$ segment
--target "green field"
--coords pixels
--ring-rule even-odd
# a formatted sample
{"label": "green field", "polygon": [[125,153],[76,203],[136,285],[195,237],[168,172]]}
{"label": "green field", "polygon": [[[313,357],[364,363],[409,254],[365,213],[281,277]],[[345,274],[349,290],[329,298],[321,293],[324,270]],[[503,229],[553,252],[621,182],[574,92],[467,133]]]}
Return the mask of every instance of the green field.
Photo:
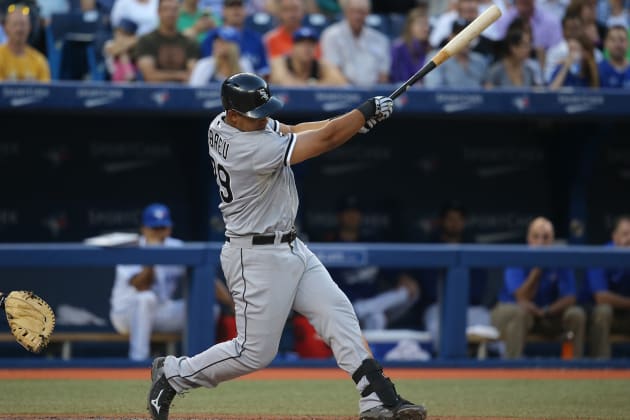
{"label": "green field", "polygon": [[[564,419],[573,418],[604,419],[630,419],[630,380],[455,380],[397,380],[398,391],[408,399],[426,404],[430,416],[488,417]],[[307,381],[269,380],[265,381],[235,381],[223,384],[215,390],[202,389],[194,390],[180,398],[176,398],[170,417],[192,413],[212,415],[231,414],[268,416],[276,415],[351,416],[357,413],[357,395],[351,382],[336,380],[315,380]],[[36,380],[0,380],[0,416],[13,415],[16,419],[21,414],[70,414],[88,418],[96,416],[145,415],[145,403],[148,381]]]}

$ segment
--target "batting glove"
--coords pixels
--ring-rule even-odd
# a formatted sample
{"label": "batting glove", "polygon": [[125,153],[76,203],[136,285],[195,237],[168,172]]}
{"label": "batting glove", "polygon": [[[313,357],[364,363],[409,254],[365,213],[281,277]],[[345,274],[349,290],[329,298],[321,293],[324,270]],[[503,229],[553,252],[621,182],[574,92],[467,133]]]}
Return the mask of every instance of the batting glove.
{"label": "batting glove", "polygon": [[372,117],[365,122],[364,126],[360,128],[358,132],[362,134],[368,133],[378,122],[375,118],[376,117]]}
{"label": "batting glove", "polygon": [[390,97],[386,96],[377,96],[371,99],[375,100],[374,101],[376,110],[375,109],[374,117],[378,123],[390,117],[393,112],[394,102]]}

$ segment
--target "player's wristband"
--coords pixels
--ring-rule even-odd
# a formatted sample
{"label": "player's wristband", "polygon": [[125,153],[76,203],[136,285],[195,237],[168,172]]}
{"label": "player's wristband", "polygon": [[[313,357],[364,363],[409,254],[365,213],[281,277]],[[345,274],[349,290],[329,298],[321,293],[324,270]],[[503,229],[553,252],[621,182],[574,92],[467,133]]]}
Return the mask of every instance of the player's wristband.
{"label": "player's wristband", "polygon": [[369,99],[362,104],[358,107],[356,109],[363,114],[365,121],[366,121],[373,117],[376,111],[376,106],[373,99]]}

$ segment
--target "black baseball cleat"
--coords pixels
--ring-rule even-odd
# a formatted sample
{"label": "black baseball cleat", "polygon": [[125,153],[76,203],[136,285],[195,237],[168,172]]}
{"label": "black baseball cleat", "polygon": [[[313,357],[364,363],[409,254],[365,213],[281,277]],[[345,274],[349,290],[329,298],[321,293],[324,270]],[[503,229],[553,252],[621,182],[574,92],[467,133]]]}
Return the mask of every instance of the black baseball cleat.
{"label": "black baseball cleat", "polygon": [[417,405],[403,399],[402,398],[398,406],[394,408],[388,408],[382,405],[380,406],[374,407],[361,413],[359,417],[360,420],[385,420],[389,419],[396,420],[425,420],[427,416],[426,409],[421,405]]}
{"label": "black baseball cleat", "polygon": [[418,404],[414,404],[402,398],[398,407],[394,409],[395,419],[402,420],[425,420],[427,417],[427,412],[424,406]]}
{"label": "black baseball cleat", "polygon": [[159,357],[152,362],[151,375],[152,385],[148,395],[148,403],[147,408],[153,420],[168,420],[170,406],[176,394],[176,392],[170,385],[167,380],[163,369],[165,357]]}

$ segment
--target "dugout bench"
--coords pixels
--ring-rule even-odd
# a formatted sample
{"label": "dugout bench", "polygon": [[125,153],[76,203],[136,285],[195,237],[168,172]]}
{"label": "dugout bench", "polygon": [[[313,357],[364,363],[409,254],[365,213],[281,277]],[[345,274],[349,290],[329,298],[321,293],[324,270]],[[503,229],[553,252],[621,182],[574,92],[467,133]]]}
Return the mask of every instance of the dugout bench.
{"label": "dugout bench", "polygon": [[[70,360],[72,357],[72,347],[74,343],[128,343],[129,339],[128,335],[121,334],[114,332],[86,332],[75,331],[71,332],[63,331],[56,333],[54,331],[49,341],[50,344],[60,344],[59,352],[62,360]],[[151,337],[151,345],[159,345],[165,347],[165,354],[176,354],[177,349],[177,345],[182,339],[182,335],[178,333],[153,333]],[[15,339],[10,332],[4,332],[0,334],[0,343],[15,342]],[[50,346],[44,351],[49,354],[56,351],[55,346]]]}

